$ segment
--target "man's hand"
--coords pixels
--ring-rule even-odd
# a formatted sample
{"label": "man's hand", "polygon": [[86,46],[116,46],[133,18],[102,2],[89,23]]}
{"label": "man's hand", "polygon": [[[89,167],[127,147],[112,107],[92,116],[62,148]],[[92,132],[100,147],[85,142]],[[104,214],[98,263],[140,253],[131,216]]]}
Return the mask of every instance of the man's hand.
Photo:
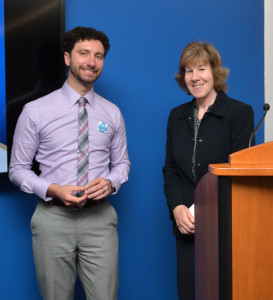
{"label": "man's hand", "polygon": [[[72,205],[76,205],[81,203],[86,200],[87,200],[87,195],[84,193],[86,189],[86,187],[67,185],[63,185],[51,184],[48,189],[47,192],[47,196],[60,199],[64,204],[68,206]],[[81,192],[83,196],[77,197],[79,196],[75,196],[76,192]]]}
{"label": "man's hand", "polygon": [[101,177],[99,177],[91,181],[87,184],[85,192],[84,192],[88,199],[97,200],[103,199],[104,198],[108,196],[112,191],[112,189],[109,182],[105,179]]}
{"label": "man's hand", "polygon": [[190,235],[195,233],[195,225],[194,218],[188,208],[184,205],[180,205],[176,207],[175,207],[173,211],[174,217],[178,228],[182,234]]}

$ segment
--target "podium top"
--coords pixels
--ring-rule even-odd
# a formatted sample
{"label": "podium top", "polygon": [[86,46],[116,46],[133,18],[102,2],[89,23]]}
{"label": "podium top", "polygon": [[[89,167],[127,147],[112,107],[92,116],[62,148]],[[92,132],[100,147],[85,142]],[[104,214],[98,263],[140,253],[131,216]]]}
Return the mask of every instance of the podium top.
{"label": "podium top", "polygon": [[209,172],[214,175],[223,176],[273,176],[273,142],[268,142],[262,144],[245,149],[232,154],[229,157],[229,163],[223,164],[215,164],[209,165]]}

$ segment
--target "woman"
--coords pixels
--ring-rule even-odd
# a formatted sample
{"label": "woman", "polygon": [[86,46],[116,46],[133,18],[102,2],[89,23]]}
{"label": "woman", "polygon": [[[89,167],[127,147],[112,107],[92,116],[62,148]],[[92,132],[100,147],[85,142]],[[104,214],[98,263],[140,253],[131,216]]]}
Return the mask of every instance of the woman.
{"label": "woman", "polygon": [[195,300],[194,269],[194,238],[195,226],[194,217],[189,210],[194,200],[194,190],[203,175],[207,173],[209,164],[228,162],[228,156],[232,153],[248,147],[249,139],[254,127],[254,115],[251,106],[230,98],[225,93],[227,89],[226,80],[229,73],[229,69],[222,67],[222,59],[215,47],[210,44],[199,42],[191,42],[184,50],[181,55],[179,71],[176,77],[179,86],[190,95],[194,97],[192,101],[181,105],[172,110],[169,117],[167,131],[166,158],[163,170],[165,184],[164,189],[173,222],[173,230],[176,237],[177,255],[177,276],[178,294],[180,300]]}

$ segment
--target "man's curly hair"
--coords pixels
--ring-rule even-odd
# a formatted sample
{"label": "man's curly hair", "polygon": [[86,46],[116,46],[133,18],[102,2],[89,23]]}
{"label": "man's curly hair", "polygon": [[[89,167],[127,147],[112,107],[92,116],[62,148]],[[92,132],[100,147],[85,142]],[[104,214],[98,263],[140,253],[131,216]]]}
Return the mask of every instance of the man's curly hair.
{"label": "man's curly hair", "polygon": [[65,36],[64,37],[64,52],[68,52],[70,54],[74,47],[77,42],[87,40],[99,40],[103,45],[105,51],[104,55],[105,57],[110,47],[109,40],[107,36],[102,31],[98,31],[93,28],[87,27],[82,27],[78,26],[71,30],[66,32]]}

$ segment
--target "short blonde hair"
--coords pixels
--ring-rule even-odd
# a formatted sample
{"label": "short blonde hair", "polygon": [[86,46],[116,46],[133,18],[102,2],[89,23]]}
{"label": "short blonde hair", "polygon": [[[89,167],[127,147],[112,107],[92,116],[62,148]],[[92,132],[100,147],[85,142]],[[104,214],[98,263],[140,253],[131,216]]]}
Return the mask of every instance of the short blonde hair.
{"label": "short blonde hair", "polygon": [[222,60],[220,55],[216,48],[212,45],[208,43],[198,42],[192,42],[186,46],[183,51],[179,63],[179,71],[176,75],[175,78],[182,90],[183,90],[190,94],[185,82],[185,69],[186,65],[187,65],[201,61],[209,64],[212,69],[214,81],[214,88],[218,94],[219,91],[227,91],[228,87],[226,83],[226,80],[229,74],[229,69],[222,66]]}

